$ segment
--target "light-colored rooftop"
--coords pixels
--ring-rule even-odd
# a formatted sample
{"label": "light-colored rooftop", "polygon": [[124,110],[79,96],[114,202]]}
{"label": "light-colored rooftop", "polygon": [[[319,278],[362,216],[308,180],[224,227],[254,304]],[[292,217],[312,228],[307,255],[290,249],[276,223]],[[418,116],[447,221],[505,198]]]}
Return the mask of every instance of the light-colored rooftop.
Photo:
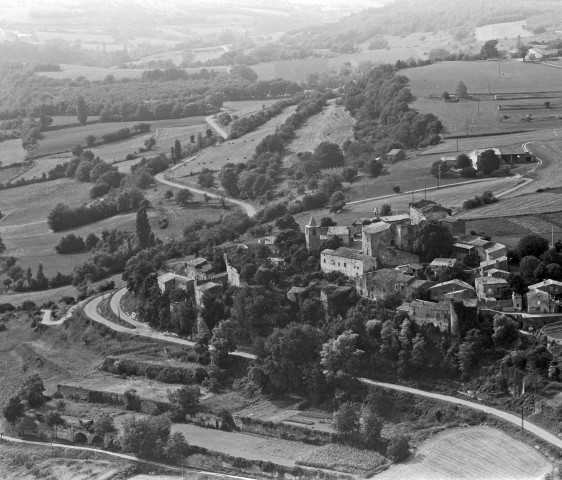
{"label": "light-colored rooftop", "polygon": [[363,226],[363,233],[374,234],[382,232],[387,230],[390,229],[391,225],[390,224],[383,221],[379,222],[373,223],[372,224]]}

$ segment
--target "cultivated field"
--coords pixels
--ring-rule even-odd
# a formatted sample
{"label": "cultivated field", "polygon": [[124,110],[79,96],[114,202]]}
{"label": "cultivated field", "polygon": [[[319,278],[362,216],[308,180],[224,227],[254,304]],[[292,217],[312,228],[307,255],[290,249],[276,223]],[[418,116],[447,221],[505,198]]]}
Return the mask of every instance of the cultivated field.
{"label": "cultivated field", "polygon": [[190,444],[233,455],[255,460],[269,461],[286,466],[294,466],[298,457],[310,454],[320,447],[294,441],[284,440],[273,437],[263,437],[239,433],[227,432],[199,427],[191,424],[172,424],[172,432],[178,431],[184,434],[186,438],[190,438]]}
{"label": "cultivated field", "polygon": [[336,105],[335,100],[330,100],[329,106],[319,113],[309,118],[305,124],[295,132],[296,136],[288,146],[289,155],[285,159],[286,166],[290,166],[299,160],[295,155],[300,152],[309,151],[313,151],[320,142],[327,141],[341,145],[352,136],[352,128],[355,122],[353,118],[345,109],[342,105]]}
{"label": "cultivated field", "polygon": [[5,166],[14,163],[18,163],[22,162],[25,158],[26,151],[22,148],[22,144],[20,139],[13,139],[0,142],[0,163]]}
{"label": "cultivated field", "polygon": [[311,452],[302,455],[298,460],[298,464],[306,466],[340,471],[365,475],[369,472],[382,465],[386,461],[385,457],[378,453],[371,450],[364,450],[344,445],[334,444],[327,444]]}
{"label": "cultivated field", "polygon": [[377,480],[392,480],[396,479],[409,480],[451,480],[455,479],[478,480],[486,479],[503,480],[542,480],[552,469],[552,464],[544,457],[529,446],[512,438],[501,431],[485,427],[468,428],[447,430],[425,441],[416,452],[413,458],[402,464],[396,465],[376,476]]}
{"label": "cultivated field", "polygon": [[280,125],[295,111],[296,107],[292,106],[287,108],[280,114],[256,130],[236,140],[231,140],[205,150],[194,160],[181,166],[172,172],[170,178],[173,179],[179,179],[201,171],[204,167],[216,171],[220,170],[225,163],[237,163],[244,162],[252,156],[258,143],[266,136],[275,132],[276,128]]}
{"label": "cultivated field", "polygon": [[15,167],[12,167],[0,169],[0,183],[4,184],[16,178],[22,170],[22,169],[23,168],[14,166]]}
{"label": "cultivated field", "polygon": [[[76,144],[85,145],[85,138],[89,135],[93,135],[99,138],[105,134],[115,132],[122,128],[129,128],[141,122],[120,122],[100,123],[83,126],[79,126],[46,132],[43,133],[44,138],[40,140],[36,155],[51,155],[63,152],[71,151]],[[151,131],[149,135],[153,134],[157,129],[172,127],[189,127],[204,123],[204,117],[200,116],[184,118],[152,121],[144,123],[150,123],[151,127]],[[133,138],[132,140],[137,141],[141,137]],[[18,141],[20,150],[21,150],[21,141]]]}
{"label": "cultivated field", "polygon": [[[57,165],[62,164],[70,160],[73,156],[69,153],[65,154],[55,155],[51,156],[38,158],[33,160],[33,164],[30,168],[26,169],[19,175],[15,178],[18,179],[22,178],[25,179],[40,178],[45,172],[46,174]],[[18,169],[19,172],[22,169]]]}

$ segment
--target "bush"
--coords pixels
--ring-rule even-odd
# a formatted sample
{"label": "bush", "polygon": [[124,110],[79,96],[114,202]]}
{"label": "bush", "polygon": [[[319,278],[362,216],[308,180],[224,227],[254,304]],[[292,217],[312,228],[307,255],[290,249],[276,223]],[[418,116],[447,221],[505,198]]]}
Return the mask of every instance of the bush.
{"label": "bush", "polygon": [[55,250],[60,254],[77,253],[86,251],[84,240],[79,236],[72,234],[70,234],[61,238],[57,246],[55,246]]}
{"label": "bush", "polygon": [[387,450],[387,456],[392,460],[397,463],[401,462],[408,458],[410,453],[409,448],[409,443],[406,437],[402,436],[398,436],[392,438],[389,443]]}

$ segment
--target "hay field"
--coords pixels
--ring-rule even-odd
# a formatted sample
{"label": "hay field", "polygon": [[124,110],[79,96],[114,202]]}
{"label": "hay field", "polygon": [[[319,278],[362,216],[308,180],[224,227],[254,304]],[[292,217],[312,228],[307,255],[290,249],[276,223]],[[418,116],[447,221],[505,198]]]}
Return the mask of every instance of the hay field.
{"label": "hay field", "polygon": [[191,424],[172,424],[172,433],[178,431],[184,434],[191,444],[217,451],[254,460],[262,460],[293,467],[298,457],[310,454],[320,447],[294,441],[284,440],[273,437],[263,437],[232,432],[227,432],[199,427]]}
{"label": "hay field", "polygon": [[14,163],[21,163],[25,159],[26,151],[22,148],[22,144],[20,139],[13,139],[0,142],[0,163],[5,166]]}
{"label": "hay field", "polygon": [[[43,133],[44,138],[40,140],[36,155],[51,155],[63,152],[71,151],[76,144],[85,145],[85,138],[89,135],[93,135],[99,138],[105,134],[115,132],[123,128],[131,128],[132,126],[141,122],[133,121],[135,122],[120,122],[98,123],[83,126],[79,126],[46,132]],[[143,123],[150,123],[151,127],[150,135],[159,128],[178,127],[187,127],[202,124],[205,117],[201,116],[196,116],[184,118],[151,121]],[[21,150],[21,141],[18,141],[20,145]]]}
{"label": "hay field", "polygon": [[425,441],[411,459],[402,464],[396,465],[376,476],[377,480],[392,480],[396,479],[409,480],[480,480],[484,479],[505,480],[534,480],[543,479],[552,469],[552,464],[544,457],[529,446],[512,438],[501,431],[486,427],[447,430]]}
{"label": "hay field", "polygon": [[352,128],[355,121],[342,105],[336,105],[335,100],[330,100],[328,106],[321,112],[309,118],[305,124],[295,132],[296,136],[288,146],[289,155],[285,159],[286,166],[290,166],[298,160],[296,153],[307,151],[313,151],[320,142],[327,141],[337,144],[341,146],[346,140],[352,137]]}
{"label": "hay field", "polygon": [[282,124],[295,110],[297,106],[290,106],[279,115],[263,125],[254,131],[249,133],[238,139],[227,141],[214,147],[207,148],[194,160],[181,166],[173,171],[170,175],[170,179],[178,179],[200,171],[204,168],[208,168],[214,171],[220,170],[225,163],[239,163],[244,162],[252,156],[258,143],[267,135],[275,133],[276,128]]}

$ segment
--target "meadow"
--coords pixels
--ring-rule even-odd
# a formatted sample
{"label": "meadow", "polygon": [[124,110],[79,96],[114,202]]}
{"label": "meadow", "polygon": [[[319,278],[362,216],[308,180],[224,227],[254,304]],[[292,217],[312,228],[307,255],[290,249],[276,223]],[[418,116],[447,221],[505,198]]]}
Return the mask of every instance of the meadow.
{"label": "meadow", "polygon": [[267,108],[281,99],[277,98],[273,98],[271,99],[254,100],[232,101],[228,101],[224,102],[222,108],[232,115],[237,115],[238,117],[242,117],[250,115],[258,112],[262,110],[264,106]]}
{"label": "meadow", "polygon": [[[112,133],[122,128],[130,128],[134,125],[141,122],[120,122],[98,123],[83,126],[79,126],[50,131],[42,133],[44,138],[39,141],[39,146],[35,154],[43,156],[56,154],[69,151],[77,144],[85,146],[85,138],[89,135],[93,135],[99,138],[103,135],[108,133]],[[157,129],[171,127],[189,127],[204,124],[204,116],[195,116],[185,118],[150,121],[151,129],[148,135],[152,135]],[[20,149],[21,151],[21,141],[18,141]]]}
{"label": "meadow", "polygon": [[449,480],[453,478],[469,480],[496,479],[538,480],[545,478],[552,469],[551,462],[530,446],[514,439],[500,430],[487,427],[471,427],[473,428],[450,429],[431,437],[420,446],[412,458],[401,464],[395,465],[376,476],[377,480],[389,480],[399,478],[405,480]]}

